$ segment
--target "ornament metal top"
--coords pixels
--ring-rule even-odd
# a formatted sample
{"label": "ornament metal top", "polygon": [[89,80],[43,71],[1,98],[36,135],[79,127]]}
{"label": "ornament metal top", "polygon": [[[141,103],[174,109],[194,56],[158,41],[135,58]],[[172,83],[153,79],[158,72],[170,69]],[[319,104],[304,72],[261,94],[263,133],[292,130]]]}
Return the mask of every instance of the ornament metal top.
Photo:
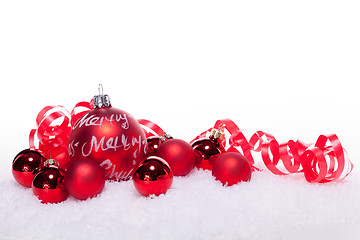
{"label": "ornament metal top", "polygon": [[103,88],[101,83],[98,87],[99,95],[95,95],[93,98],[93,106],[94,108],[111,107],[110,97],[106,94],[104,96],[103,92]]}

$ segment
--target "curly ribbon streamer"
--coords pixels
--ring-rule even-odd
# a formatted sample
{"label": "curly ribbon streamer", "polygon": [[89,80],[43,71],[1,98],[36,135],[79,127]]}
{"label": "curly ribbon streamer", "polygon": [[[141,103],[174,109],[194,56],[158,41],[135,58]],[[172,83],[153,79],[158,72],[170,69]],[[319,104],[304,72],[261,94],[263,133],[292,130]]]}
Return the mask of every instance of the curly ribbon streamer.
{"label": "curly ribbon streamer", "polygon": [[[256,131],[248,140],[244,134],[230,118],[216,121],[214,128],[228,131],[230,135],[228,139],[229,145],[226,152],[239,152],[238,148],[241,148],[243,155],[248,159],[254,170],[260,170],[253,166],[255,162],[251,152],[260,152],[263,161],[266,167],[273,173],[277,175],[285,175],[303,172],[306,180],[311,183],[319,182],[324,183],[343,179],[349,175],[353,168],[353,165],[347,156],[336,134],[320,135],[315,144],[307,144],[300,141],[296,141],[290,140],[284,143],[279,144],[273,135],[260,131]],[[35,148],[35,136],[39,140],[38,148],[47,158],[51,157],[59,161],[60,166],[66,167],[69,161],[67,152],[68,146],[68,141],[71,130],[76,121],[89,111],[93,109],[91,102],[78,102],[70,113],[67,109],[60,105],[44,107],[38,114],[36,119],[37,129],[31,129],[29,136],[29,144],[30,148]],[[150,121],[145,119],[139,119],[138,121],[146,133],[146,137],[155,136],[161,136],[165,134],[162,128]],[[200,134],[191,141],[190,144],[199,139],[204,137],[213,129],[211,128]],[[222,143],[226,148],[226,138],[224,138]],[[278,165],[281,161],[284,169]]]}
{"label": "curly ribbon streamer", "polygon": [[[261,152],[262,159],[266,167],[273,173],[277,175],[285,175],[303,172],[306,180],[311,183],[324,183],[334,181],[340,181],[349,175],[353,168],[353,164],[348,158],[338,138],[335,134],[323,135],[319,136],[315,144],[306,144],[300,141],[296,141],[290,140],[287,142],[279,144],[275,138],[270,134],[260,131],[255,132],[248,140],[243,133],[231,119],[225,119],[216,121],[214,128],[226,130],[230,133],[229,142],[229,147],[226,151],[234,151],[239,152],[237,148],[241,148],[244,155],[252,165],[255,163],[251,152]],[[192,142],[205,136],[209,129],[195,138]],[[279,165],[281,160],[284,170]]]}
{"label": "curly ribbon streamer", "polygon": [[38,114],[36,120],[37,129],[31,129],[29,137],[29,144],[30,148],[35,148],[35,135],[38,139],[39,143],[38,149],[43,153],[46,158],[53,158],[57,160],[62,167],[67,164],[69,160],[67,153],[67,149],[69,136],[71,131],[70,122],[70,115],[69,111],[62,106],[58,105],[56,106],[47,106],[42,109]]}
{"label": "curly ribbon streamer", "polygon": [[[142,127],[145,133],[147,138],[153,136],[161,136],[165,134],[165,131],[160,127],[156,124],[148,120],[144,119],[137,119],[138,122]],[[146,130],[149,129],[150,131]]]}

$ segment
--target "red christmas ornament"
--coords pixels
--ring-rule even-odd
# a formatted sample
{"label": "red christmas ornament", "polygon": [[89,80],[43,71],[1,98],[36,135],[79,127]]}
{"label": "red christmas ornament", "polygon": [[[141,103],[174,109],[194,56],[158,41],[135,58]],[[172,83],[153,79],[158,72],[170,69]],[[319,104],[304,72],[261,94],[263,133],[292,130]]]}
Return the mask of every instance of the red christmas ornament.
{"label": "red christmas ornament", "polygon": [[71,132],[69,140],[69,148],[68,150],[71,162],[81,159],[92,159],[98,162],[103,167],[107,179],[118,180],[127,180],[133,175],[134,169],[144,158],[147,148],[147,144],[145,134],[141,127],[134,117],[122,110],[111,107],[110,101],[108,95],[99,94],[93,98],[94,109],[82,116],[74,125]]}
{"label": "red christmas ornament", "polygon": [[102,192],[105,184],[105,179],[104,170],[100,166],[98,162],[90,159],[83,159],[72,162],[66,172],[64,180],[66,188],[70,195],[78,199],[83,200],[94,197]]}
{"label": "red christmas ornament", "polygon": [[25,149],[16,155],[13,161],[12,166],[12,173],[16,181],[20,184],[26,187],[30,188],[35,174],[40,170],[40,168],[45,160],[45,159],[42,155],[42,154],[35,150],[31,149]]}
{"label": "red christmas ornament", "polygon": [[180,139],[170,139],[163,143],[159,148],[157,152],[157,156],[163,158],[170,166],[173,172],[174,176],[185,176],[194,168],[195,164],[195,155],[194,151],[190,145],[186,142]]}
{"label": "red christmas ornament", "polygon": [[162,143],[169,139],[173,139],[173,137],[172,136],[168,134],[165,134],[159,137],[157,136],[152,136],[147,138],[148,149],[147,150],[146,156],[152,156],[156,155],[158,149]]}
{"label": "red christmas ornament", "polygon": [[219,130],[215,129],[213,129],[209,137],[210,138],[206,138],[200,139],[196,141],[191,145],[195,152],[196,160],[196,167],[204,169],[211,170],[214,162],[218,155],[225,152],[225,149],[221,142],[222,138],[224,137],[223,133]]}
{"label": "red christmas ornament", "polygon": [[165,194],[172,184],[173,180],[173,175],[170,167],[167,162],[163,159],[155,156],[151,156],[142,162],[138,167],[133,177],[133,181],[134,185],[138,192],[144,196],[148,196],[153,194],[157,196],[161,194]]}
{"label": "red christmas ornament", "polygon": [[58,203],[63,201],[67,199],[68,193],[65,188],[64,183],[64,174],[59,170],[58,166],[58,162],[53,159],[46,160],[44,165],[34,178],[32,184],[32,188],[34,195],[36,195],[42,203]]}
{"label": "red christmas ornament", "polygon": [[239,182],[244,181],[248,181],[251,179],[251,175],[252,171],[250,163],[248,161],[242,154],[234,152],[228,152],[220,155],[215,161],[213,165],[212,171],[212,175],[224,185],[227,183],[229,187],[230,186]]}

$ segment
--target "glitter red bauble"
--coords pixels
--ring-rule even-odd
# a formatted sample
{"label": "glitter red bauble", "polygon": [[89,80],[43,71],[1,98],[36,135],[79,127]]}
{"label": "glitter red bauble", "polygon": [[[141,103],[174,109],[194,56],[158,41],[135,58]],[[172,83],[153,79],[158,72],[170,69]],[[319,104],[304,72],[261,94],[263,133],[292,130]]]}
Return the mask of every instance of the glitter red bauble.
{"label": "glitter red bauble", "polygon": [[41,169],[36,175],[33,180],[32,187],[33,192],[38,198],[42,203],[58,203],[63,201],[67,199],[68,195],[69,195],[65,188],[64,183],[64,177],[63,172],[61,172],[57,166],[46,166]]}
{"label": "glitter red bauble", "polygon": [[224,152],[225,150],[218,139],[211,139],[207,138],[205,139],[201,139],[196,141],[191,145],[195,152],[196,158],[196,167],[204,169],[211,170],[214,162],[218,155]]}
{"label": "glitter red bauble", "polygon": [[69,154],[71,162],[81,159],[92,159],[98,162],[103,167],[107,179],[118,180],[127,180],[133,175],[135,168],[144,158],[147,148],[147,144],[145,134],[138,122],[131,115],[124,111],[109,106],[107,107],[96,108],[90,111],[80,118],[74,125],[71,132],[69,140]]}
{"label": "glitter red bauble", "polygon": [[83,200],[94,197],[102,192],[105,184],[105,177],[104,170],[100,166],[98,162],[90,159],[81,159],[71,163],[66,172],[64,181],[66,188],[70,195],[78,199]]}
{"label": "glitter red bauble", "polygon": [[45,160],[45,159],[42,155],[42,154],[35,150],[31,149],[25,149],[16,155],[13,161],[12,166],[12,173],[16,181],[20,184],[26,187],[30,188],[35,174],[40,170],[40,168]]}
{"label": "glitter red bauble", "polygon": [[194,168],[195,164],[195,155],[194,151],[190,145],[186,142],[180,139],[171,139],[164,142],[159,148],[156,155],[164,159],[170,166],[173,172],[173,176],[185,176]]}
{"label": "glitter red bauble", "polygon": [[133,176],[133,181],[134,185],[138,192],[144,196],[165,194],[172,184],[173,180],[173,175],[170,167],[167,162],[163,158],[152,156],[141,162]]}
{"label": "glitter red bauble", "polygon": [[212,175],[224,185],[227,183],[228,187],[239,182],[245,181],[249,181],[251,179],[252,169],[250,164],[246,158],[242,154],[234,152],[228,152],[220,155],[215,161],[213,165],[212,171]]}

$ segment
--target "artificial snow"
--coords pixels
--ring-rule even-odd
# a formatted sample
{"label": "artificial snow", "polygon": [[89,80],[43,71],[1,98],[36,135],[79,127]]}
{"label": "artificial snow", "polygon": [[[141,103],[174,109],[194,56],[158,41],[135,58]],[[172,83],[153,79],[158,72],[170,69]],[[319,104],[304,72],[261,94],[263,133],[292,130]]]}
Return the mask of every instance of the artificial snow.
{"label": "artificial snow", "polygon": [[360,175],[354,171],[344,182],[323,184],[310,184],[299,174],[288,176],[276,176],[266,170],[254,173],[250,182],[242,183],[225,188],[207,171],[194,169],[187,177],[174,177],[172,188],[164,195],[148,197],[141,196],[136,190],[131,180],[124,182],[107,182],[103,192],[96,198],[80,201],[71,197],[59,204],[43,204],[32,194],[32,190],[19,185],[11,178],[0,181],[0,214],[1,218],[0,231],[0,239],[142,239],[310,239],[357,239],[360,234]]}

